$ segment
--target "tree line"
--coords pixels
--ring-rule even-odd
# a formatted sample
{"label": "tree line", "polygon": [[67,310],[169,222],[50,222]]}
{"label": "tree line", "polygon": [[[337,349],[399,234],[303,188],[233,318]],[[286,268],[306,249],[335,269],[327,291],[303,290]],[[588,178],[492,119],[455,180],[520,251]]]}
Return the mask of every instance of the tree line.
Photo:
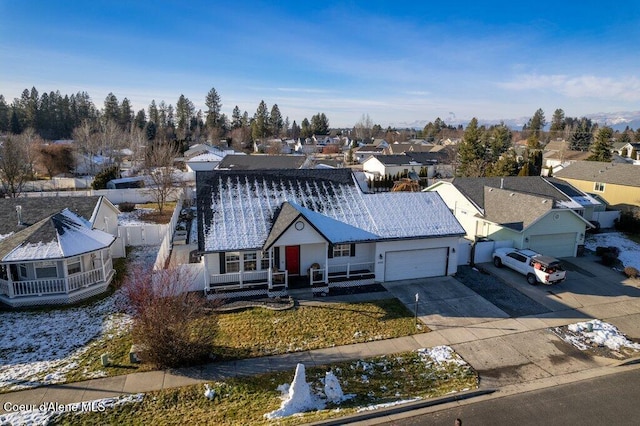
{"label": "tree line", "polygon": [[47,140],[68,139],[74,137],[74,132],[83,125],[89,125],[95,131],[101,131],[105,126],[114,125],[122,132],[142,131],[147,140],[157,140],[199,142],[206,140],[217,141],[221,139],[229,139],[240,145],[260,139],[275,137],[307,138],[316,135],[329,133],[329,120],[325,114],[320,112],[309,118],[304,118],[300,124],[283,116],[277,104],[269,108],[263,99],[252,116],[235,105],[231,117],[221,112],[222,100],[214,87],[205,96],[205,110],[196,110],[194,103],[182,93],[174,105],[163,100],[157,102],[154,98],[147,108],[134,111],[130,100],[126,97],[120,101],[112,92],[107,95],[101,108],[97,108],[86,91],[70,95],[62,95],[59,91],[40,94],[35,87],[23,91],[20,98],[16,98],[9,104],[4,96],[0,93],[0,132],[18,135],[27,129],[32,129],[41,138]]}
{"label": "tree line", "polygon": [[[466,127],[463,132],[457,155],[457,175],[471,177],[498,176],[532,176],[541,174],[543,166],[542,151],[545,145],[554,140],[565,140],[568,144],[568,150],[589,152],[588,161],[610,161],[612,157],[612,145],[614,141],[626,143],[640,140],[640,128],[634,131],[628,127],[623,131],[614,131],[610,126],[601,126],[586,117],[578,118],[566,117],[562,109],[555,109],[551,122],[547,123],[543,110],[539,108],[523,127],[518,136],[527,141],[522,156],[517,155],[513,147],[513,132],[502,123],[498,125],[486,126],[479,125],[477,118],[473,118]],[[428,128],[438,128],[429,123]],[[550,123],[548,131],[543,130]],[[426,126],[424,132],[428,132]]]}

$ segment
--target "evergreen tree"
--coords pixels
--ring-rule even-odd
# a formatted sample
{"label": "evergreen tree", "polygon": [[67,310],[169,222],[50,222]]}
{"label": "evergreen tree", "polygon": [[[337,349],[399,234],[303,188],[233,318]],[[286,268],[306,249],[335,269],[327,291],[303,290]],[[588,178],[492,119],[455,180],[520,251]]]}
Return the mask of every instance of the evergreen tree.
{"label": "evergreen tree", "polygon": [[144,129],[144,128],[146,124],[146,118],[145,111],[146,110],[142,109],[137,112],[134,121],[135,126],[139,129]]}
{"label": "evergreen tree", "polygon": [[0,93],[0,132],[7,132],[10,127],[10,111],[9,107],[6,102],[4,96]]}
{"label": "evergreen tree", "polygon": [[266,103],[262,99],[259,105],[254,116],[254,120],[252,124],[252,136],[254,140],[261,139],[269,136],[269,112]]}
{"label": "evergreen tree", "polygon": [[294,119],[292,126],[291,127],[291,135],[290,135],[292,139],[298,139],[300,136],[301,131],[300,126],[299,127]]}
{"label": "evergreen tree", "polygon": [[190,134],[191,128],[191,120],[195,112],[195,108],[192,102],[188,98],[181,94],[177,102],[176,107],[176,111],[177,127],[178,137],[183,140],[188,138]]}
{"label": "evergreen tree", "polygon": [[105,99],[104,103],[103,112],[102,116],[105,122],[112,121],[116,123],[120,123],[121,113],[120,106],[116,96],[110,92]]}
{"label": "evergreen tree", "polygon": [[569,140],[571,150],[584,151],[588,150],[592,140],[593,134],[592,135],[593,127],[591,120],[583,116],[577,123],[573,130]]}
{"label": "evergreen tree", "polygon": [[307,118],[306,119],[305,117],[301,123],[300,133],[300,137],[305,139],[310,137],[314,134],[313,133],[310,122]]}
{"label": "evergreen tree", "polygon": [[208,129],[212,129],[220,126],[219,120],[220,116],[220,112],[222,107],[221,100],[215,88],[211,88],[207,94],[205,98],[205,105],[207,106],[206,115],[206,119],[205,124]]}
{"label": "evergreen tree", "polygon": [[312,135],[324,135],[329,133],[329,123],[328,119],[324,113],[319,113],[311,117],[311,129]]}
{"label": "evergreen tree", "polygon": [[596,161],[607,162],[611,160],[611,140],[613,136],[613,129],[609,127],[603,127],[598,130],[595,138],[593,142],[590,147],[591,154],[586,160],[592,161]]}
{"label": "evergreen tree", "polygon": [[10,131],[15,135],[17,135],[21,133],[23,128],[21,123],[19,117],[18,113],[15,107],[12,107],[11,111],[10,124]]}
{"label": "evergreen tree", "polygon": [[128,131],[134,119],[133,111],[129,100],[125,97],[122,102],[120,106],[120,116],[118,122],[122,130]]}
{"label": "evergreen tree", "polygon": [[269,117],[269,121],[270,133],[275,137],[279,137],[281,133],[284,126],[283,120],[277,104],[274,104],[271,110]]}
{"label": "evergreen tree", "polygon": [[495,161],[512,146],[512,134],[509,128],[502,122],[500,125],[494,126],[489,131],[490,136],[488,141],[488,145],[490,152],[490,156],[489,160],[491,163]]}
{"label": "evergreen tree", "polygon": [[552,140],[560,137],[563,133],[566,125],[565,120],[565,112],[561,109],[556,109],[553,115],[550,127],[550,134]]}
{"label": "evergreen tree", "polygon": [[457,171],[460,176],[473,177],[480,177],[485,175],[486,159],[485,160],[486,148],[482,141],[482,129],[478,127],[478,119],[474,117],[469,123],[466,128],[461,142],[458,149],[459,165]]}
{"label": "evergreen tree", "polygon": [[232,115],[231,122],[231,126],[233,129],[237,129],[242,127],[242,116],[239,107],[236,105],[233,110]]}
{"label": "evergreen tree", "polygon": [[155,100],[152,100],[148,108],[148,113],[149,121],[155,122],[154,123],[154,124],[158,124],[160,119],[159,114],[158,108],[156,104]]}

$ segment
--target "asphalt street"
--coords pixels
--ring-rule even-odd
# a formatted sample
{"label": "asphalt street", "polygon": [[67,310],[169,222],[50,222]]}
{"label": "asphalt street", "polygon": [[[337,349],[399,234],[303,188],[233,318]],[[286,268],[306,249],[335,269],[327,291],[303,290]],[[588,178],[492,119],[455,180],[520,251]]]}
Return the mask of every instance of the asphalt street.
{"label": "asphalt street", "polygon": [[[580,425],[584,426],[623,425],[636,425],[640,423],[640,405],[637,400],[640,390],[640,368],[619,373],[508,396],[475,402],[471,399],[462,404],[455,403],[453,407],[431,407],[432,412],[417,415],[413,417],[377,424],[392,426],[453,426],[456,418],[461,418],[463,426],[484,425],[512,425],[527,426],[550,425]],[[354,423],[355,424],[373,424],[372,422]]]}

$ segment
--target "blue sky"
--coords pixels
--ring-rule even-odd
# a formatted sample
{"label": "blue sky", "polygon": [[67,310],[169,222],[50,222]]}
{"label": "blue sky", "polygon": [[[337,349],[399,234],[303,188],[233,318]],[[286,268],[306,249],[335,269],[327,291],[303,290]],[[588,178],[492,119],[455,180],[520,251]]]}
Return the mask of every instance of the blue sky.
{"label": "blue sky", "polygon": [[593,113],[640,110],[640,1],[625,0],[610,4],[599,1],[472,2],[358,1],[249,1],[237,2],[205,1],[124,1],[110,0],[72,1],[0,0],[0,92],[10,102],[26,88],[36,87],[41,93],[59,89],[64,95],[86,90],[99,108],[110,91],[120,100],[127,96],[136,110],[147,107],[152,99],[174,104],[182,93],[204,111],[204,96],[213,86],[220,95],[224,112],[230,116],[235,105],[253,116],[261,100],[278,105],[282,114],[299,123],[319,111],[326,114],[332,126],[352,126],[365,114],[382,126],[441,119],[506,119],[531,116],[541,107],[549,120],[556,108],[562,108],[569,117]]}

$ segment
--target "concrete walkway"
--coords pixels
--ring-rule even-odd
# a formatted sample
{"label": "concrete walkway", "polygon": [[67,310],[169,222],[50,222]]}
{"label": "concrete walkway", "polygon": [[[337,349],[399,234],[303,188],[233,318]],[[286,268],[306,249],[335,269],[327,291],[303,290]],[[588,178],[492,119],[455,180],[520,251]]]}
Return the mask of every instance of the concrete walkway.
{"label": "concrete walkway", "polygon": [[573,348],[551,332],[549,328],[594,318],[612,323],[630,338],[640,338],[640,281],[625,280],[621,274],[587,260],[579,258],[570,260],[589,273],[570,272],[571,278],[564,283],[553,287],[529,286],[521,275],[502,269],[494,271],[507,285],[518,286],[523,281],[523,292],[551,309],[549,314],[512,318],[453,278],[449,277],[386,284],[388,292],[298,300],[302,304],[311,304],[371,300],[395,296],[414,311],[416,291],[420,294],[418,316],[433,331],[411,336],[253,359],[212,363],[196,368],[138,373],[0,394],[0,408],[7,402],[14,404],[39,404],[43,402],[71,403],[127,394],[145,392],[273,371],[294,370],[297,362],[310,366],[317,366],[440,345],[449,345],[480,373],[481,388],[499,388],[501,392],[519,392],[619,371],[624,361],[590,355]]}

